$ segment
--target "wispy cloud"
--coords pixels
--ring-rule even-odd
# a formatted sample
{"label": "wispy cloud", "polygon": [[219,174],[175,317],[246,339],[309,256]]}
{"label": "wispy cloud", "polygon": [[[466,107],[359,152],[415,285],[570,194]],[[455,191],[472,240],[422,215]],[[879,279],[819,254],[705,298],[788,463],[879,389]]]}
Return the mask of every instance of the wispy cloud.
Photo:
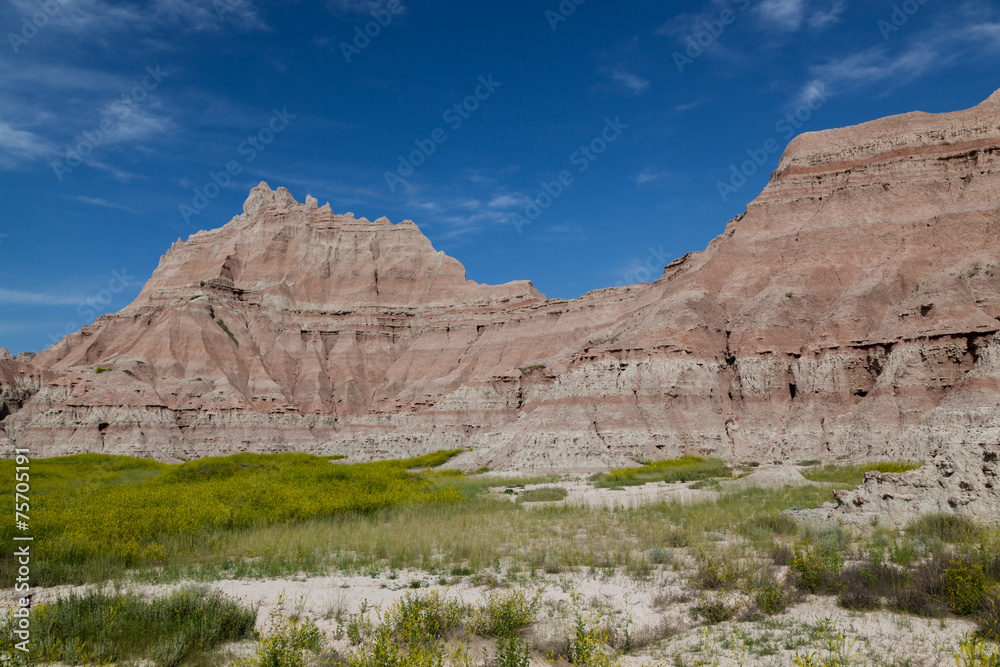
{"label": "wispy cloud", "polygon": [[815,10],[808,19],[808,23],[810,28],[818,30],[840,22],[842,15],[847,8],[847,4],[846,0],[838,0],[827,8]]}
{"label": "wispy cloud", "polygon": [[662,179],[667,176],[667,173],[662,171],[657,171],[647,168],[638,174],[634,179],[637,186],[642,186]]}
{"label": "wispy cloud", "polygon": [[51,156],[55,151],[54,145],[46,139],[30,131],[18,129],[0,119],[0,169],[16,169],[26,162]]}
{"label": "wispy cloud", "polygon": [[632,73],[619,69],[613,73],[613,80],[623,85],[634,95],[638,95],[645,91],[650,85],[650,81]]}
{"label": "wispy cloud", "polygon": [[960,59],[964,62],[974,59],[994,58],[1000,54],[1000,22],[981,21],[967,16],[965,25],[938,24],[935,28],[914,34],[901,50],[893,50],[891,46],[880,45],[810,68],[810,80],[799,94],[804,95],[819,82],[825,84],[830,94],[842,93],[878,84],[893,87],[907,83],[933,71],[947,68]]}
{"label": "wispy cloud", "polygon": [[[160,26],[176,26],[198,31],[222,29],[227,24],[248,30],[267,29],[253,0],[154,0],[148,3],[96,0],[75,0],[67,3],[59,3],[60,10],[51,15],[49,23],[51,29],[74,36],[91,40],[97,36],[123,32],[144,33]],[[33,0],[11,0],[11,4],[23,15],[30,16],[38,11],[38,4]]]}
{"label": "wispy cloud", "polygon": [[757,13],[766,25],[785,31],[797,31],[805,27],[817,30],[839,22],[841,16],[847,7],[846,0],[765,0],[757,6]]}
{"label": "wispy cloud", "polygon": [[765,0],[758,5],[758,12],[765,21],[775,26],[788,30],[797,30],[802,24],[805,11],[805,0]]}
{"label": "wispy cloud", "polygon": [[487,206],[492,209],[516,209],[524,206],[530,201],[525,195],[504,193],[494,196],[489,202]]}
{"label": "wispy cloud", "polygon": [[681,113],[697,108],[710,101],[709,98],[703,97],[691,102],[679,104],[674,106],[674,112]]}
{"label": "wispy cloud", "polygon": [[123,210],[134,214],[133,210],[125,206],[104,200],[100,198],[92,198],[84,196],[77,196],[73,199],[86,203],[98,206]]}
{"label": "wispy cloud", "polygon": [[12,290],[0,289],[0,304],[12,304],[46,306],[57,306],[78,305],[85,302],[85,298],[59,294],[37,293]]}

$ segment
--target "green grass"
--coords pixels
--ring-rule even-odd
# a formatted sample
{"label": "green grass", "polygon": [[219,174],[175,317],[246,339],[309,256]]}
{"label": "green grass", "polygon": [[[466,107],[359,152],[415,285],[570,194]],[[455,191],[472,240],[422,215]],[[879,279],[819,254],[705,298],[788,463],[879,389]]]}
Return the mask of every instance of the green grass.
{"label": "green grass", "polygon": [[[128,567],[166,564],[191,551],[193,546],[221,533],[244,531],[274,525],[289,526],[312,519],[373,512],[401,504],[456,502],[464,496],[443,474],[411,473],[411,469],[439,466],[458,453],[458,449],[406,460],[348,465],[330,463],[330,458],[301,454],[241,455],[169,465],[144,460],[90,454],[56,459],[44,459],[32,462],[32,530],[40,561],[32,573],[38,586],[97,580]],[[0,555],[0,572],[12,577],[17,563],[11,554]],[[0,527],[0,539],[10,541],[14,534],[13,521]],[[13,479],[15,461],[0,461],[0,471]]]}
{"label": "green grass", "polygon": [[974,541],[982,537],[984,533],[983,528],[973,520],[963,516],[944,514],[929,514],[918,518],[908,523],[905,528],[907,535],[918,536],[924,539],[930,538],[953,544]]}
{"label": "green grass", "polygon": [[[223,643],[252,638],[257,615],[257,609],[243,607],[219,595],[190,587],[163,598],[148,600],[135,595],[92,590],[81,594],[71,593],[51,604],[34,606],[30,613],[31,638],[27,664],[62,661],[72,664],[89,663],[105,664],[135,659],[151,658],[159,664],[169,666],[192,663]],[[7,618],[0,634],[0,651],[21,652],[13,650],[12,627],[13,619]]]}
{"label": "green grass", "polygon": [[859,486],[864,480],[865,472],[875,471],[886,473],[901,473],[921,467],[922,463],[901,461],[880,461],[863,464],[828,464],[820,468],[802,471],[803,476],[810,481],[848,485],[852,487]]}
{"label": "green grass", "polygon": [[518,502],[527,503],[561,501],[567,497],[568,492],[565,488],[559,487],[544,487],[526,491],[517,498]]}
{"label": "green grass", "polygon": [[541,370],[547,367],[543,364],[535,364],[537,365],[532,365],[524,367],[519,367],[519,371],[523,373],[527,373],[534,370]]}
{"label": "green grass", "polygon": [[229,337],[236,346],[239,347],[239,343],[235,336],[229,329],[222,319],[217,319],[216,323]]}
{"label": "green grass", "polygon": [[695,456],[685,456],[680,458],[653,462],[637,468],[616,469],[606,473],[600,473],[590,478],[594,487],[603,488],[634,486],[661,481],[670,483],[691,481],[731,476],[731,472],[721,459],[706,459]]}

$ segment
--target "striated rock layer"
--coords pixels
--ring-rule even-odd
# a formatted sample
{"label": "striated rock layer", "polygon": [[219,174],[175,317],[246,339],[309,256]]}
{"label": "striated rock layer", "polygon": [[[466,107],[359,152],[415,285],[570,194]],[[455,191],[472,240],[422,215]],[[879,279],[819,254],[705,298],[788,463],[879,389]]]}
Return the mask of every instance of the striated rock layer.
{"label": "striated rock layer", "polygon": [[[337,215],[311,197],[299,205],[284,188],[254,187],[241,215],[222,227],[174,243],[135,302],[27,360],[0,356],[0,436],[43,457],[88,451],[147,456],[165,460],[252,451],[299,451],[347,454],[356,459],[410,455],[443,448],[472,448],[459,459],[463,465],[526,469],[592,470],[628,463],[630,458],[700,454],[747,460],[902,458],[933,462],[909,481],[870,480],[845,507],[915,503],[972,512],[1000,509],[995,488],[1000,422],[1000,240],[1000,92],[973,109],[947,114],[910,113],[848,128],[801,135],[790,144],[764,192],[703,251],[676,260],[654,284],[597,290],[572,301],[547,299],[527,281],[489,287],[466,280],[461,263],[435,250],[415,225]],[[925,486],[947,489],[930,502]]]}

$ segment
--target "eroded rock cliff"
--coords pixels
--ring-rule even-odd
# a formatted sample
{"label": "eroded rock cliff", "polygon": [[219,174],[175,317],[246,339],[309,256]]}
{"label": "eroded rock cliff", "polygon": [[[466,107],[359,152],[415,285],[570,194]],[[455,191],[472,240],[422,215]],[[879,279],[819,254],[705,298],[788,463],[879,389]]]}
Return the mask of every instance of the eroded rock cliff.
{"label": "eroded rock cliff", "polygon": [[[853,127],[803,135],[791,142],[765,191],[704,250],[672,263],[654,284],[600,290],[571,301],[546,299],[527,281],[492,287],[467,281],[461,263],[437,251],[412,222],[354,219],[262,184],[252,191],[241,216],[172,246],[137,299],[120,313],[105,316],[27,362],[0,356],[0,434],[42,456],[97,451],[172,459],[250,451],[300,451],[347,454],[356,459],[408,455],[444,448],[471,448],[460,463],[500,468],[590,470],[628,462],[629,457],[668,457],[690,452],[748,460],[891,457],[933,460],[932,482],[956,487],[941,503],[975,512],[990,502],[1000,430],[1000,223],[1000,99],[1000,92],[973,109],[947,114],[910,113]],[[855,505],[902,501],[913,493],[872,491]]]}

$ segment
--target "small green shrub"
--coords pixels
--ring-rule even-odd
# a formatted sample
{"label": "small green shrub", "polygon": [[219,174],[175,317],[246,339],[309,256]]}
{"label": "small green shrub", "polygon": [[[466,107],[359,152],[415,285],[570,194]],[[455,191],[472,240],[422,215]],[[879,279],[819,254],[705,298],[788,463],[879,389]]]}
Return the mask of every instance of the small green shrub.
{"label": "small green shrub", "polygon": [[[567,646],[565,658],[573,664],[583,667],[616,667],[621,664],[621,659],[618,653],[611,648],[612,639],[611,631],[606,624],[601,624],[591,615],[584,615],[576,608],[573,631],[567,642]],[[555,662],[555,656],[549,656],[551,662]]]}
{"label": "small green shrub", "polygon": [[652,564],[669,564],[673,562],[673,552],[667,548],[656,546],[650,548],[647,552],[649,562]]}
{"label": "small green shrub", "polygon": [[775,615],[783,612],[792,604],[792,596],[786,587],[779,582],[774,580],[769,580],[761,583],[754,592],[753,597],[755,603],[761,611],[768,615]]}
{"label": "small green shrub", "polygon": [[440,639],[460,625],[466,613],[465,607],[459,601],[446,599],[435,590],[423,595],[407,592],[404,597],[396,602],[387,614],[384,622],[401,640],[410,645],[426,642],[428,638]]}
{"label": "small green shrub", "polygon": [[981,636],[992,641],[1000,642],[1000,591],[995,590],[984,596],[981,606],[976,615],[976,619],[978,627],[978,631]]}
{"label": "small green shrub", "polygon": [[815,593],[837,593],[840,589],[840,584],[837,578],[843,564],[843,559],[839,554],[822,551],[807,546],[796,546],[790,568],[794,582],[797,587],[803,590]]}
{"label": "small green shrub", "polygon": [[697,604],[691,609],[704,619],[707,624],[712,625],[724,622],[730,620],[736,616],[740,609],[739,605],[727,594],[703,594],[699,596]]}
{"label": "small green shrub", "polygon": [[523,374],[529,373],[534,370],[541,370],[547,367],[543,364],[537,364],[524,367],[519,367],[519,371]]}
{"label": "small green shrub", "polygon": [[697,588],[704,590],[730,590],[735,588],[740,579],[741,573],[735,564],[728,562],[720,562],[716,559],[706,559],[700,563],[692,582]]}
{"label": "small green shrub", "polygon": [[987,644],[981,637],[967,634],[962,639],[959,646],[959,651],[954,655],[958,667],[1000,667],[1000,646]]}
{"label": "small green shrub", "polygon": [[494,667],[528,667],[530,663],[531,648],[529,643],[515,636],[508,636],[510,637],[497,639],[493,661]]}
{"label": "small green shrub", "polygon": [[305,667],[310,654],[318,654],[322,648],[322,634],[312,621],[295,616],[288,618],[281,615],[280,610],[284,599],[283,595],[279,595],[269,615],[268,632],[261,637],[255,653],[248,657],[236,661],[235,667]]}
{"label": "small green shrub", "polygon": [[541,599],[541,589],[530,596],[526,589],[520,587],[510,589],[493,591],[486,594],[484,602],[473,614],[471,625],[473,632],[482,636],[495,637],[510,637],[527,627],[533,622]]}
{"label": "small green shrub", "polygon": [[926,548],[921,540],[913,538],[909,538],[895,543],[890,548],[890,562],[904,566],[909,566],[926,553]]}
{"label": "small green shrub", "polygon": [[113,370],[113,368],[99,366],[95,368],[95,372],[98,374],[104,373],[105,372],[109,372]]}
{"label": "small green shrub", "polygon": [[942,578],[945,598],[950,608],[957,614],[969,617],[979,611],[991,587],[990,583],[981,565],[966,558],[960,558],[951,561],[950,566],[944,570]]}

